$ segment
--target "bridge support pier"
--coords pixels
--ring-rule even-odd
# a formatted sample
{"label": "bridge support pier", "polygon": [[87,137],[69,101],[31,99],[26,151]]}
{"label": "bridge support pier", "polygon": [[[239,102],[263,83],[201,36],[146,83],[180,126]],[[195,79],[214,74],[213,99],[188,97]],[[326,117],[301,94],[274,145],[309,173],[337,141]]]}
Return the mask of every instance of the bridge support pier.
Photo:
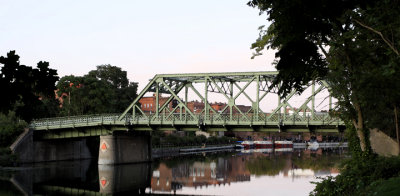
{"label": "bridge support pier", "polygon": [[151,161],[151,135],[110,135],[108,136],[100,136],[100,142],[98,164],[101,165],[114,164],[135,163]]}

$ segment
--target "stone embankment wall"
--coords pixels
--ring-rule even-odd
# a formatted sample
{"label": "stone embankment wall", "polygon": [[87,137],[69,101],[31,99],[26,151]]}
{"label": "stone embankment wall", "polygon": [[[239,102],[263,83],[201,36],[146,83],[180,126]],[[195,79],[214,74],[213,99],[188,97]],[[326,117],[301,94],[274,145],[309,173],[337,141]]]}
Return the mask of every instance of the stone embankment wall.
{"label": "stone embankment wall", "polygon": [[376,129],[374,129],[370,131],[370,141],[372,150],[376,153],[383,156],[395,156],[399,155],[399,145],[395,140],[388,136],[384,133]]}

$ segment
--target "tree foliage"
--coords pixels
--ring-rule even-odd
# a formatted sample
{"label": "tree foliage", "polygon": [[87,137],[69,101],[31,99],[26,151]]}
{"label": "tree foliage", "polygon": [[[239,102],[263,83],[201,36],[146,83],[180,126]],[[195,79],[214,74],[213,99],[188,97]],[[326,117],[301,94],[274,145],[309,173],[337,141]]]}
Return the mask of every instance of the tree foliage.
{"label": "tree foliage", "polygon": [[57,71],[49,68],[49,62],[40,61],[37,65],[37,68],[34,68],[20,64],[19,57],[14,51],[10,51],[6,57],[2,56],[0,58],[0,64],[2,64],[0,76],[0,85],[2,92],[2,96],[0,96],[0,112],[6,114],[10,111],[15,111],[16,115],[29,122],[33,118],[47,117],[53,114],[57,107],[57,104],[55,98],[54,90],[56,90],[55,85],[59,78],[57,75]]}
{"label": "tree foliage", "polygon": [[122,71],[121,68],[109,65],[99,65],[96,70],[90,71],[87,75],[81,76],[73,76],[73,75],[62,77],[57,85],[58,90],[58,94],[63,100],[61,114],[62,116],[106,113],[117,113],[121,112],[133,101],[136,96],[137,87],[137,83],[129,83],[126,71]]}
{"label": "tree foliage", "polygon": [[20,120],[19,120],[17,116],[16,117],[15,112],[10,112],[6,115],[0,113],[0,148],[2,148],[10,146],[15,139],[24,131],[24,129],[27,125],[26,121]]}
{"label": "tree foliage", "polygon": [[400,56],[398,51],[400,43],[400,0],[383,0],[379,1],[367,0],[341,0],[337,1],[323,0],[314,0],[310,1],[302,0],[289,1],[285,0],[252,0],[247,4],[259,9],[261,13],[267,12],[269,21],[273,24],[266,30],[261,29],[260,36],[252,46],[256,51],[255,55],[261,55],[263,48],[270,48],[277,49],[276,55],[277,61],[276,67],[279,73],[274,85],[281,84],[280,92],[281,96],[285,96],[294,88],[300,91],[313,80],[326,80],[331,86],[331,93],[338,101],[338,112],[344,120],[351,122],[355,127],[362,143],[361,147],[365,149],[367,129],[378,128],[393,136],[396,122],[397,110],[400,98],[400,72],[399,68]]}

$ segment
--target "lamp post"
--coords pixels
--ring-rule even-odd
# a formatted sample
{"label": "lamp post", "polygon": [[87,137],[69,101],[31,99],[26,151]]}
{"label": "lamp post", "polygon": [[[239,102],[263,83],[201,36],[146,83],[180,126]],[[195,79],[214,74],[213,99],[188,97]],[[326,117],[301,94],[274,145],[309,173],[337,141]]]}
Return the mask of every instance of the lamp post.
{"label": "lamp post", "polygon": [[69,84],[70,88],[69,86],[68,99],[69,106],[68,109],[68,119],[70,117],[71,103],[71,89],[74,84],[72,82]]}

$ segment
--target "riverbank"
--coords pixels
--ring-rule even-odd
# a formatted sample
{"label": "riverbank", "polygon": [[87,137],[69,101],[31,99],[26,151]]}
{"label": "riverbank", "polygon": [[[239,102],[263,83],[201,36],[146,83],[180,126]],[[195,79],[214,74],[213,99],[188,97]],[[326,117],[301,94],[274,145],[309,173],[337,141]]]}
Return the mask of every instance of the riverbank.
{"label": "riverbank", "polygon": [[[188,154],[192,154],[202,152],[224,151],[225,150],[233,150],[235,149],[235,145],[231,144],[227,144],[225,145],[217,145],[197,146],[175,147],[157,148],[153,148],[152,151],[152,157],[154,158],[158,158],[170,156],[176,156]],[[348,143],[346,142],[338,143],[340,142],[334,142],[332,143],[318,143],[320,144],[318,148],[329,148],[344,147],[348,147]],[[297,149],[300,148],[308,148],[307,143],[293,143],[293,148]],[[270,149],[274,149],[272,148],[267,148]]]}

